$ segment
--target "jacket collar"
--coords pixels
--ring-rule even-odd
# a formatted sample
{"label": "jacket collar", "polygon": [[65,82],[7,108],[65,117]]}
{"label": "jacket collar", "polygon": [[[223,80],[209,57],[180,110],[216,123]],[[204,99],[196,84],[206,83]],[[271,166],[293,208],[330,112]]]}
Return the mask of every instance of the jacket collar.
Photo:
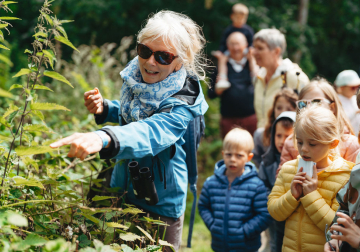
{"label": "jacket collar", "polygon": [[[229,182],[226,175],[225,176],[226,167],[224,161],[225,160],[219,160],[215,165],[215,172],[214,172],[217,179],[223,184],[229,185]],[[250,169],[250,172],[247,173],[241,176],[236,178],[232,183],[232,185],[240,184],[244,181],[255,176],[257,176],[257,173],[256,168],[254,164],[250,162],[247,162],[245,165],[245,169]]]}
{"label": "jacket collar", "polygon": [[[282,61],[281,65],[279,65],[275,72],[270,79],[270,81],[280,76],[282,71],[288,71],[294,69],[297,65],[293,63],[292,62],[290,59],[287,58],[283,60]],[[265,79],[267,72],[266,68],[262,67],[259,71],[257,77],[260,79],[265,80]]]}

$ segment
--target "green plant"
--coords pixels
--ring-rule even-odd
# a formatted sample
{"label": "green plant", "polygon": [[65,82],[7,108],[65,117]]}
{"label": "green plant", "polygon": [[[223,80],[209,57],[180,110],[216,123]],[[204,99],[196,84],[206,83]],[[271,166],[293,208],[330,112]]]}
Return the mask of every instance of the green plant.
{"label": "green plant", "polygon": [[[53,16],[50,7],[53,1],[45,0],[40,12],[39,22],[35,28],[34,41],[31,50],[25,50],[29,60],[28,68],[21,69],[14,77],[21,77],[20,84],[12,84],[10,91],[17,92],[18,96],[8,92],[2,97],[6,96],[8,108],[0,118],[0,170],[1,174],[0,203],[0,251],[33,251],[37,250],[52,251],[157,251],[168,244],[160,239],[158,228],[163,222],[146,217],[140,209],[123,203],[123,195],[117,195],[118,188],[108,188],[103,186],[104,179],[95,178],[102,170],[102,164],[95,155],[86,159],[89,169],[76,172],[75,166],[86,163],[76,159],[70,160],[58,150],[50,149],[49,144],[53,141],[48,139],[55,134],[46,124],[44,120],[56,110],[69,110],[62,105],[44,102],[40,92],[54,92],[44,81],[53,79],[52,84],[66,84],[73,87],[67,79],[56,71],[56,40],[78,51],[70,41],[63,25],[72,21],[60,20]],[[102,196],[96,195],[90,198],[86,197],[87,191],[95,185],[91,190],[107,194]],[[16,2],[1,1],[0,7],[5,10],[8,5]],[[112,165],[106,169],[112,169]]]}

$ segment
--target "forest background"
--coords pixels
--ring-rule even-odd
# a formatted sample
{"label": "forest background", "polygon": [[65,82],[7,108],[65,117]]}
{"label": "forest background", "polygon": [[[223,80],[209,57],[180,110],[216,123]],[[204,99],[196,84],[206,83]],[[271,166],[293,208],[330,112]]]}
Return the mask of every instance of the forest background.
{"label": "forest background", "polygon": [[[70,109],[70,112],[46,113],[46,122],[58,135],[48,137],[54,139],[76,132],[83,132],[97,128],[83,105],[83,92],[98,86],[105,98],[118,100],[121,83],[119,72],[134,55],[136,35],[150,14],[163,9],[171,10],[188,15],[202,27],[207,40],[206,53],[212,61],[210,52],[217,49],[222,32],[231,22],[229,18],[231,6],[240,1],[228,0],[135,0],[55,0],[52,7],[53,14],[61,19],[76,20],[66,26],[66,32],[72,43],[79,49],[80,53],[75,52],[70,48],[63,46],[59,43],[55,45],[58,49],[56,70],[69,79],[75,88],[71,89],[58,85],[54,88],[55,93],[47,96],[48,102],[57,102]],[[286,34],[287,52],[285,56],[298,63],[310,78],[320,75],[332,82],[340,71],[347,69],[360,70],[360,60],[358,54],[360,47],[360,0],[245,0],[240,2],[248,6],[250,11],[248,23],[256,32],[263,28],[276,27]],[[18,4],[11,6],[12,15],[21,19],[12,22],[9,35],[5,34],[6,44],[11,51],[0,50],[0,88],[7,90],[18,80],[10,78],[28,63],[24,52],[33,40],[34,28],[38,22],[37,15],[43,0],[17,0]],[[199,192],[206,177],[212,174],[215,162],[220,159],[221,141],[219,130],[219,100],[208,101],[211,107],[206,115],[206,134],[199,151]],[[197,215],[194,234],[193,251],[209,251],[210,236],[198,215]],[[0,112],[4,112],[10,99],[0,97]],[[183,239],[186,239],[190,205],[188,204]],[[74,165],[73,170],[81,174],[83,167]],[[190,194],[187,202],[192,203]],[[204,91],[206,93],[207,86],[203,85]],[[50,79],[45,80],[49,82],[54,82]]]}

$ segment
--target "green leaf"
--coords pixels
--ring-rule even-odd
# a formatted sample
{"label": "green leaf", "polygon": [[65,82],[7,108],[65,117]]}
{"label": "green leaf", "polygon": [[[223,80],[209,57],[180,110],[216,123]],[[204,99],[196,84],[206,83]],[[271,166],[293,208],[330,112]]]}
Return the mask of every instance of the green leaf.
{"label": "green leaf", "polygon": [[23,52],[26,53],[32,54],[33,52],[27,49]]}
{"label": "green leaf", "polygon": [[133,233],[127,232],[129,233],[123,234],[121,232],[120,236],[120,240],[121,239],[125,241],[130,241],[141,240],[141,237]]}
{"label": "green leaf", "polygon": [[63,20],[59,21],[61,24],[66,23],[74,22],[74,20]]}
{"label": "green leaf", "polygon": [[8,24],[1,24],[0,22],[0,29],[4,28],[8,26]]}
{"label": "green leaf", "polygon": [[13,4],[18,2],[12,1],[5,1],[1,3],[6,5],[9,4]]}
{"label": "green leaf", "polygon": [[0,117],[0,124],[5,125],[7,127],[11,127],[11,125],[6,121],[4,117]]}
{"label": "green leaf", "polygon": [[20,18],[12,17],[0,17],[0,20],[20,20]]}
{"label": "green leaf", "polygon": [[0,47],[1,49],[10,50],[10,49],[1,44],[0,43]]}
{"label": "green leaf", "polygon": [[12,77],[13,78],[18,77],[24,75],[30,74],[31,72],[31,70],[29,69],[24,69],[24,68],[20,70],[17,74]]}
{"label": "green leaf", "polygon": [[79,242],[79,246],[82,247],[90,246],[91,242],[87,237],[85,234],[83,234],[78,237]]}
{"label": "green leaf", "polygon": [[0,61],[4,61],[3,62],[11,67],[13,66],[13,64],[9,58],[2,54],[0,54]]}
{"label": "green leaf", "polygon": [[160,239],[159,238],[159,243],[161,246],[165,246],[174,247],[174,246],[166,241],[164,241]]}
{"label": "green leaf", "polygon": [[68,38],[67,34],[65,30],[62,26],[57,26],[56,29],[61,32],[64,37],[68,40]]}
{"label": "green leaf", "polygon": [[22,88],[24,87],[20,84],[14,84],[10,87],[9,91],[10,91],[14,89]]}
{"label": "green leaf", "polygon": [[18,156],[23,156],[39,154],[46,153],[54,151],[55,150],[48,146],[36,146],[30,147],[20,146],[16,148],[15,147],[15,151]]}
{"label": "green leaf", "polygon": [[149,252],[155,252],[160,250],[161,248],[161,246],[155,245],[149,245],[146,247],[146,251]]}
{"label": "green leaf", "polygon": [[139,226],[135,226],[144,234],[145,234],[145,235],[150,241],[155,242],[155,241],[151,236],[150,234],[140,227]]}
{"label": "green leaf", "polygon": [[113,198],[117,198],[116,197],[104,196],[96,196],[92,198],[92,201],[99,201]]}
{"label": "green leaf", "polygon": [[74,88],[71,84],[65,77],[58,73],[53,71],[44,71],[43,75],[57,80],[58,80],[67,84],[73,88]]}
{"label": "green leaf", "polygon": [[27,227],[28,225],[28,220],[23,216],[17,213],[10,211],[6,214],[8,214],[8,216],[7,220],[9,224],[21,227]]}
{"label": "green leaf", "polygon": [[32,109],[31,114],[36,116],[39,117],[43,122],[44,120],[44,116],[42,112],[38,110],[33,110]]}
{"label": "green leaf", "polygon": [[27,125],[23,127],[23,130],[26,131],[35,132],[33,131],[45,132],[49,132],[54,133],[53,131],[46,126],[41,124],[35,124],[33,125],[29,124],[31,125]]}
{"label": "green leaf", "polygon": [[0,88],[0,97],[14,98],[14,95],[11,93],[7,91]]}
{"label": "green leaf", "polygon": [[122,214],[126,214],[131,213],[129,214],[135,215],[140,213],[144,213],[143,211],[137,208],[131,207],[127,208],[122,211]]}
{"label": "green leaf", "polygon": [[134,250],[132,248],[125,244],[122,244],[121,247],[122,251],[125,252],[134,252]]}
{"label": "green leaf", "polygon": [[0,140],[7,141],[8,141],[8,142],[13,140],[13,138],[4,136],[0,134]]}
{"label": "green leaf", "polygon": [[78,83],[79,83],[83,90],[87,91],[88,90],[92,89],[88,83],[82,75],[73,71],[74,72],[71,72],[72,75]]}
{"label": "green leaf", "polygon": [[54,91],[49,88],[48,87],[36,84],[35,83],[34,90],[47,90],[52,92]]}
{"label": "green leaf", "polygon": [[97,224],[101,221],[100,220],[90,215],[84,214],[82,214],[84,217]]}
{"label": "green leaf", "polygon": [[34,103],[30,105],[30,108],[33,110],[63,110],[70,111],[70,110],[63,106],[57,104],[51,103]]}
{"label": "green leaf", "polygon": [[24,157],[26,158],[22,158],[22,160],[26,166],[32,165],[37,172],[39,172],[39,168],[38,164],[35,160],[28,157]]}
{"label": "green leaf", "polygon": [[22,241],[19,245],[18,249],[24,251],[28,249],[29,247],[34,246],[41,246],[48,242],[49,241],[39,235],[33,234],[31,234],[27,236],[25,240]]}
{"label": "green leaf", "polygon": [[50,25],[53,26],[53,21],[50,16],[43,12],[41,12],[41,13],[45,18]]}
{"label": "green leaf", "polygon": [[55,39],[61,42],[62,43],[66,44],[67,45],[72,48],[78,52],[80,52],[69,40],[64,37],[60,36],[55,36]]}
{"label": "green leaf", "polygon": [[128,227],[118,223],[114,222],[107,222],[105,223],[108,227],[113,228],[121,228],[127,230],[128,228]]}
{"label": "green leaf", "polygon": [[40,36],[46,38],[49,36],[45,33],[43,32],[37,32],[37,33],[33,35],[33,37],[37,37]]}
{"label": "green leaf", "polygon": [[47,57],[49,60],[50,64],[52,68],[53,69],[54,69],[53,66],[54,61],[56,61],[56,58],[52,50],[44,50],[42,51],[46,58]]}
{"label": "green leaf", "polygon": [[19,186],[17,185],[33,186],[40,187],[38,188],[44,189],[44,188],[43,184],[39,181],[33,178],[28,180],[28,179],[18,176],[16,176],[12,178],[15,182],[16,185]]}
{"label": "green leaf", "polygon": [[11,104],[5,113],[4,112],[3,118],[5,118],[14,112],[19,110],[19,108],[13,104]]}

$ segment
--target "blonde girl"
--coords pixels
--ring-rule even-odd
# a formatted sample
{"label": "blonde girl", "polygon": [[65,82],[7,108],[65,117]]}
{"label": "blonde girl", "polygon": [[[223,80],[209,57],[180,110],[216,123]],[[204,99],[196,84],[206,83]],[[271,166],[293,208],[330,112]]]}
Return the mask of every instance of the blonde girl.
{"label": "blonde girl", "polygon": [[295,125],[294,134],[300,156],[306,161],[312,161],[316,163],[313,168],[313,176],[311,177],[301,170],[303,168],[298,169],[298,164],[300,157],[284,164],[279,174],[268,200],[268,209],[271,216],[278,221],[282,221],[286,220],[285,229],[285,235],[283,240],[282,251],[312,252],[323,251],[325,240],[325,226],[330,224],[334,217],[339,204],[336,200],[336,194],[347,182],[350,176],[351,169],[355,164],[345,160],[338,155],[337,147],[341,139],[338,120],[332,112],[328,109],[318,105],[302,109],[299,114]]}
{"label": "blonde girl", "polygon": [[296,111],[296,102],[299,96],[292,89],[288,88],[283,88],[275,95],[274,100],[272,107],[268,111],[267,121],[265,127],[257,129],[254,133],[254,140],[255,146],[253,151],[254,155],[253,159],[252,159],[255,163],[255,165],[259,166],[262,160],[262,155],[266,152],[270,145],[271,127],[275,121],[275,120],[282,112],[287,111]]}
{"label": "blonde girl", "polygon": [[[326,79],[318,78],[313,80],[301,90],[297,104],[297,109],[299,110],[310,105],[317,104],[332,111],[336,118],[341,137],[341,142],[339,145],[340,156],[349,161],[355,162],[356,157],[360,150],[360,146],[354,134],[351,124],[347,118],[337,95],[334,89]],[[294,146],[293,137],[289,136],[284,145],[281,155],[281,159],[279,168],[286,162],[295,159],[299,153]]]}

